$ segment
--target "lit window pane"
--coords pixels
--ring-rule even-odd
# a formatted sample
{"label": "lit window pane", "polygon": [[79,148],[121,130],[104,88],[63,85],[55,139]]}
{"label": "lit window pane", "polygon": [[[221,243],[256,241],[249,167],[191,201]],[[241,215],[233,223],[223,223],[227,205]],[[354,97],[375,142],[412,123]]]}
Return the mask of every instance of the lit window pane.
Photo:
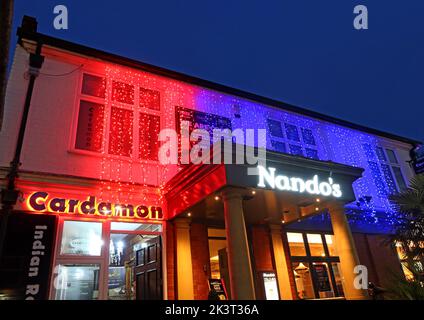
{"label": "lit window pane", "polygon": [[124,222],[111,222],[111,230],[114,231],[142,231],[157,232],[161,232],[162,230],[162,225],[160,224],[135,223]]}
{"label": "lit window pane", "polygon": [[289,124],[285,123],[285,126],[287,137],[289,140],[300,141],[300,139],[298,131],[296,126],[294,125]]}
{"label": "lit window pane", "polygon": [[87,74],[83,74],[83,80],[81,92],[84,94],[101,98],[105,98],[106,81],[105,78]]}
{"label": "lit window pane", "polygon": [[277,141],[275,140],[271,140],[271,144],[273,149],[278,152],[284,153],[288,152],[286,150],[286,146],[284,142]]}
{"label": "lit window pane", "polygon": [[300,299],[311,299],[315,298],[314,288],[313,286],[309,264],[305,262],[297,262],[292,264],[292,267],[294,275],[296,287],[297,294]]}
{"label": "lit window pane", "polygon": [[293,155],[303,156],[303,151],[301,146],[289,144],[291,145],[289,145],[290,153]]}
{"label": "lit window pane", "polygon": [[133,139],[132,141],[133,119],[133,112],[130,110],[112,107],[111,116],[110,126],[109,145],[109,153],[115,155],[130,156],[132,152],[132,147]]}
{"label": "lit window pane", "polygon": [[99,104],[87,101],[81,100],[80,105],[78,117],[78,124],[75,145],[76,149],[93,151],[96,152],[100,152],[102,147],[103,136],[104,120],[104,105]]}
{"label": "lit window pane", "polygon": [[302,233],[294,233],[288,232],[287,235],[289,246],[291,256],[306,256],[306,252]]}
{"label": "lit window pane", "polygon": [[270,134],[275,137],[284,138],[284,135],[282,129],[281,122],[276,120],[271,119],[267,119],[267,122]]}
{"label": "lit window pane", "polygon": [[338,256],[336,245],[334,240],[334,236],[332,235],[327,235],[329,234],[325,235],[325,239],[329,252],[330,256]]}
{"label": "lit window pane", "polygon": [[311,256],[319,256],[324,257],[325,255],[324,246],[323,248],[322,238],[320,234],[307,234],[307,238],[309,246]]}
{"label": "lit window pane", "polygon": [[307,148],[305,149],[306,153],[306,157],[313,159],[319,160],[317,159],[319,159],[318,155],[318,151],[314,149]]}
{"label": "lit window pane", "polygon": [[226,240],[214,239],[209,239],[209,254],[210,260],[211,278],[214,279],[219,279],[224,275],[221,275],[221,267],[225,265],[224,264],[226,261],[225,257],[226,253]]}
{"label": "lit window pane", "polygon": [[100,269],[98,264],[87,265],[87,264],[82,265],[72,264],[67,264],[65,265],[59,265],[57,278],[55,280],[56,288],[55,297],[56,300],[93,300],[98,299],[99,291],[99,271]]}
{"label": "lit window pane", "polygon": [[134,86],[126,83],[115,81],[113,81],[112,86],[112,100],[128,104],[133,104],[134,102]]}
{"label": "lit window pane", "polygon": [[95,222],[71,221],[64,221],[60,255],[78,255],[99,256],[101,253],[102,243],[102,224]]}
{"label": "lit window pane", "polygon": [[140,113],[139,136],[140,136],[139,143],[139,155],[141,159],[158,160],[159,142],[160,120],[160,116],[151,115],[143,113]]}
{"label": "lit window pane", "polygon": [[304,128],[301,129],[301,130],[304,143],[311,145],[316,145],[315,140],[313,135],[312,130]]}
{"label": "lit window pane", "polygon": [[145,88],[140,87],[140,106],[154,110],[160,110],[160,95],[159,91],[152,90]]}

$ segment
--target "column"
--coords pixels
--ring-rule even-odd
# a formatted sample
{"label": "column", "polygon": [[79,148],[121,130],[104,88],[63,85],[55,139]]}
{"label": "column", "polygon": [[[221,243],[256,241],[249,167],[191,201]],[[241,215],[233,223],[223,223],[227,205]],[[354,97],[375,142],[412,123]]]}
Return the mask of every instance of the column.
{"label": "column", "polygon": [[193,280],[192,259],[191,253],[190,232],[190,219],[184,218],[179,218],[174,221],[175,228],[176,250],[177,281],[178,300],[193,300],[194,298]]}
{"label": "column", "polygon": [[340,264],[343,281],[343,288],[346,299],[351,300],[367,299],[368,297],[366,290],[355,288],[354,281],[357,274],[354,273],[355,266],[360,265],[360,263],[355,246],[352,234],[345,214],[343,205],[339,204],[330,208],[330,213],[336,247],[340,260]]}
{"label": "column", "polygon": [[270,224],[270,230],[273,253],[275,266],[278,282],[279,291],[280,295],[280,299],[285,300],[293,300],[292,292],[291,287],[289,275],[289,271],[285,254],[283,244],[281,233],[281,225],[274,224]]}
{"label": "column", "polygon": [[242,203],[242,190],[230,189],[223,192],[224,212],[226,230],[228,259],[228,263],[230,279],[231,295],[233,300],[251,300],[255,299],[255,294],[250,255]]}

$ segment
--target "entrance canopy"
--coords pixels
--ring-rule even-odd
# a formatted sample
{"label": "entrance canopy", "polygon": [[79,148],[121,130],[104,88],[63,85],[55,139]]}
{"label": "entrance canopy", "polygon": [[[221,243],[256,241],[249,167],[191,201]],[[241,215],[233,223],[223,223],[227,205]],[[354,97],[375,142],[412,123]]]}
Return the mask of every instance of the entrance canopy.
{"label": "entrance canopy", "polygon": [[[189,216],[195,219],[223,220],[223,205],[221,199],[222,193],[229,189],[236,189],[243,195],[245,218],[247,223],[254,223],[278,221],[291,222],[313,214],[321,213],[332,204],[344,204],[355,200],[352,183],[362,175],[363,169],[327,161],[321,161],[290,155],[266,151],[266,161],[260,165],[238,164],[217,164],[187,165],[175,176],[170,180],[165,188],[165,196],[167,200],[169,219],[179,216]],[[257,174],[249,174],[248,168],[252,169]]]}

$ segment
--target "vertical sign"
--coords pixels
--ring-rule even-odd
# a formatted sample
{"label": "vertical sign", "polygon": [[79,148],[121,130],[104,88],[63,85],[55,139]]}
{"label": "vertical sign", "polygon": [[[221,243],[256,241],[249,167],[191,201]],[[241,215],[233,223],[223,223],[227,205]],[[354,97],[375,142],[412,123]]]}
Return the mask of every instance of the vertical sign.
{"label": "vertical sign", "polygon": [[39,300],[48,299],[48,295],[49,281],[51,273],[51,263],[55,231],[56,220],[56,216],[30,214],[17,212],[12,214],[9,218],[3,253],[3,258],[0,265],[0,293],[3,293],[7,299],[24,300],[22,299],[35,300]]}

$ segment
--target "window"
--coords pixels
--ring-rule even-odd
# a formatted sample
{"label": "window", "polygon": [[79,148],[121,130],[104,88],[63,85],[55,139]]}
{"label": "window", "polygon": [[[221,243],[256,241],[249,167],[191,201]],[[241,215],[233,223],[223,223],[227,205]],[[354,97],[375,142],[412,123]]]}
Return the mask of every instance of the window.
{"label": "window", "polygon": [[95,97],[104,98],[105,98],[106,85],[106,81],[105,78],[100,77],[88,74],[83,74],[82,93],[83,94]]}
{"label": "window", "polygon": [[[158,137],[160,130],[160,92],[149,88],[140,87],[132,84],[114,80],[108,81],[103,77],[84,73],[82,77],[81,97],[79,105],[74,148],[78,150],[82,150],[97,153],[107,152],[108,154],[141,160],[158,161],[158,154],[159,146]],[[111,92],[109,104],[105,102],[106,92]],[[139,145],[134,147],[134,141],[139,141]],[[144,110],[140,113],[137,109]]]}
{"label": "window", "polygon": [[92,151],[96,152],[100,152],[102,148],[103,137],[104,117],[104,105],[88,101],[82,100],[80,102],[78,117],[78,124],[76,138],[76,143],[75,147],[78,149]]}
{"label": "window", "polygon": [[283,134],[281,122],[276,120],[271,119],[267,119],[268,129],[269,127],[270,133],[271,135],[275,137],[284,138],[284,134]]}
{"label": "window", "polygon": [[63,255],[71,255],[100,256],[103,243],[102,240],[102,223],[77,221],[65,221],[63,227],[60,254]]}
{"label": "window", "polygon": [[386,149],[386,152],[390,163],[395,164],[397,164],[398,163],[397,158],[393,150],[390,149]]}
{"label": "window", "polygon": [[305,247],[302,233],[295,233],[287,232],[287,237],[289,245],[290,253],[293,256],[306,256],[306,251]]}
{"label": "window", "polygon": [[[222,279],[225,275],[220,273],[225,270],[222,269],[229,269],[226,265],[227,262],[226,257],[226,238],[225,229],[208,228],[208,239],[210,263],[211,279]],[[227,284],[228,279],[225,279]]]}
{"label": "window", "polygon": [[160,117],[158,116],[142,113],[140,113],[139,134],[140,139],[139,148],[139,156],[141,159],[158,160],[159,143]]}
{"label": "window", "polygon": [[302,135],[302,137],[305,144],[311,145],[315,146],[315,140],[313,135],[312,130],[304,128],[301,129]]}
{"label": "window", "polygon": [[407,189],[407,187],[401,171],[400,167],[394,166],[392,166],[392,169],[395,175],[396,180],[400,191],[403,191]]}
{"label": "window", "polygon": [[159,111],[160,109],[160,95],[159,91],[152,90],[145,88],[140,87],[140,106],[146,108]]}
{"label": "window", "polygon": [[286,146],[284,142],[277,141],[275,140],[271,140],[271,144],[273,148],[277,151],[282,153],[286,153],[287,152],[286,150]]}
{"label": "window", "polygon": [[318,156],[318,151],[314,149],[306,148],[305,147],[306,157],[308,157],[309,158],[318,160],[319,159]]}
{"label": "window", "polygon": [[290,140],[297,141],[299,142],[300,140],[298,131],[296,126],[291,124],[285,123],[286,134],[288,139]]}
{"label": "window", "polygon": [[57,272],[55,299],[58,300],[94,300],[99,298],[99,278],[100,268],[98,264],[59,264]]}
{"label": "window", "polygon": [[298,232],[287,232],[287,236],[292,264],[292,269],[295,280],[297,294],[300,299],[328,298],[332,297],[343,296],[342,282],[341,281],[342,277],[340,273],[339,259],[335,245],[334,236],[329,234]]}
{"label": "window", "polygon": [[303,151],[301,146],[290,144],[289,146],[290,152],[292,155],[303,156]]}

